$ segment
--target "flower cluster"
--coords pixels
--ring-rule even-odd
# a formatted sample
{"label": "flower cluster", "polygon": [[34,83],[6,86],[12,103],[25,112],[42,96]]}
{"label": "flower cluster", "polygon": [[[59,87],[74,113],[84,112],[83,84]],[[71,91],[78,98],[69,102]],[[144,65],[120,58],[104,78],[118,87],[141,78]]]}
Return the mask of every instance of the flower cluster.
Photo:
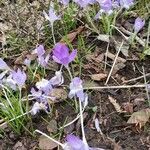
{"label": "flower cluster", "polygon": [[3,71],[0,75],[0,83],[9,87],[13,89],[14,90],[16,90],[18,86],[19,89],[22,89],[24,85],[27,78],[26,74],[23,70],[22,72],[18,67],[17,71],[11,69],[5,62],[5,61],[0,58],[0,70],[4,70]]}

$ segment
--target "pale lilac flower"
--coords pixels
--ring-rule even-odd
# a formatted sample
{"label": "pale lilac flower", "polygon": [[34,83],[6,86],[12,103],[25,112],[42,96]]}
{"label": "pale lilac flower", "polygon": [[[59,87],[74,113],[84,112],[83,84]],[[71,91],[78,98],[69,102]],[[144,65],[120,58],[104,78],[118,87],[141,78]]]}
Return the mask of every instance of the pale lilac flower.
{"label": "pale lilac flower", "polygon": [[67,141],[65,150],[89,150],[89,149],[85,143],[84,145],[84,143],[80,138],[76,136],[71,134],[72,135],[67,135],[66,139]]}
{"label": "pale lilac flower", "polygon": [[113,12],[112,9],[112,0],[97,0],[100,5],[102,14],[103,12],[109,14],[111,14]]}
{"label": "pale lilac flower", "polygon": [[8,73],[8,70],[5,70],[7,71],[2,71],[4,72],[0,73],[0,80],[2,80],[4,76]]}
{"label": "pale lilac flower", "polygon": [[134,0],[117,0],[122,8],[124,8],[128,9],[134,4]]}
{"label": "pale lilac flower", "polygon": [[48,107],[42,103],[36,102],[35,102],[31,110],[30,111],[31,115],[35,115],[41,110],[43,110],[48,113],[47,108],[48,110]]}
{"label": "pale lilac flower", "polygon": [[46,67],[50,58],[50,57],[49,53],[48,55],[45,56],[47,57],[43,56],[38,57],[38,61],[39,63],[42,67]]}
{"label": "pale lilac flower", "polygon": [[109,15],[113,13],[113,5],[112,0],[97,0],[97,1],[100,5],[101,8],[100,9],[97,14],[96,14],[94,18],[95,20],[99,19],[103,12],[104,13],[105,13]]}
{"label": "pale lilac flower", "polygon": [[79,6],[84,8],[88,6],[90,4],[92,4],[96,2],[95,0],[72,0],[79,5]]}
{"label": "pale lilac flower", "polygon": [[1,57],[0,59],[0,70],[12,70],[10,68]]}
{"label": "pale lilac flower", "polygon": [[24,85],[27,78],[26,74],[23,70],[22,72],[18,67],[18,70],[16,71],[12,71],[11,75],[12,73],[12,78],[16,83],[19,87],[20,88],[22,88]]}
{"label": "pale lilac flower", "polygon": [[56,85],[60,85],[64,83],[64,77],[62,76],[62,72],[60,71],[56,71],[55,74],[55,76],[50,79],[50,81],[51,85],[55,86]]}
{"label": "pale lilac flower", "polygon": [[23,63],[25,63],[23,64],[29,67],[31,63],[31,59],[27,58],[26,58]]}
{"label": "pale lilac flower", "polygon": [[36,49],[36,54],[37,52],[38,57],[43,56],[45,54],[45,50],[43,45],[39,45]]}
{"label": "pale lilac flower", "polygon": [[49,13],[47,14],[44,10],[43,13],[47,21],[48,20],[52,26],[53,24],[56,20],[60,20],[60,16],[57,16],[54,9],[53,4],[50,5]]}
{"label": "pale lilac flower", "polygon": [[38,62],[42,67],[46,67],[46,66],[48,63],[50,56],[49,54],[45,56],[46,51],[45,50],[43,45],[39,45],[33,52],[32,54],[37,54],[38,58]]}
{"label": "pale lilac flower", "polygon": [[134,25],[134,31],[137,33],[143,28],[145,24],[145,20],[142,19],[138,17],[139,18],[136,18]]}
{"label": "pale lilac flower", "polygon": [[70,0],[59,0],[60,2],[61,3],[66,6],[67,5],[68,5]]}
{"label": "pale lilac flower", "polygon": [[31,88],[31,91],[30,91],[33,97],[40,98],[42,95],[42,91],[41,90],[37,90],[37,91],[33,88]]}
{"label": "pale lilac flower", "polygon": [[49,94],[52,89],[52,87],[49,80],[43,79],[42,80],[36,83],[36,87],[40,90],[44,92],[45,94]]}
{"label": "pale lilac flower", "polygon": [[54,48],[53,51],[53,59],[54,61],[67,67],[68,67],[68,64],[75,59],[75,58],[77,54],[77,50],[73,50],[69,55],[69,49],[65,44],[61,43],[57,43]]}
{"label": "pale lilac flower", "polygon": [[71,82],[69,87],[70,89],[69,96],[68,94],[69,98],[72,98],[76,96],[80,99],[79,100],[86,103],[85,105],[87,105],[87,103],[88,97],[86,93],[84,93],[82,84],[82,80],[78,77],[74,77],[76,78],[73,78]]}
{"label": "pale lilac flower", "polygon": [[17,84],[16,81],[15,82],[12,78],[12,74],[11,73],[8,77],[3,79],[3,83],[10,88],[15,91],[16,91],[17,88],[16,85]]}

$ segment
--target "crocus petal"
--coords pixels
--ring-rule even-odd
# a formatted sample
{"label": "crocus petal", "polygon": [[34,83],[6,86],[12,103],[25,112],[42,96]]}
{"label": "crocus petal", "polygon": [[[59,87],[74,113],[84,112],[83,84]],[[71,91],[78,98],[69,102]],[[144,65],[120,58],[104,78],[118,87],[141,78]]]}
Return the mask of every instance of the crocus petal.
{"label": "crocus petal", "polygon": [[53,55],[52,57],[54,61],[60,64],[61,64],[61,62],[58,58]]}
{"label": "crocus petal", "polygon": [[36,49],[37,49],[37,54],[39,57],[45,54],[44,46],[43,45],[39,45]]}
{"label": "crocus petal", "polygon": [[56,71],[55,74],[55,76],[50,79],[50,83],[54,86],[56,85],[60,85],[64,83],[64,77],[62,76],[62,72],[60,71]]}
{"label": "crocus petal", "polygon": [[134,26],[134,30],[135,32],[139,32],[144,26],[145,24],[145,20],[142,19],[138,17],[135,21]]}
{"label": "crocus petal", "polygon": [[29,67],[31,63],[31,59],[26,58],[23,63],[27,66]]}
{"label": "crocus petal", "polygon": [[7,64],[3,61],[4,60],[0,58],[0,70],[10,70],[10,69]]}
{"label": "crocus petal", "polygon": [[21,89],[23,85],[24,85],[27,78],[27,77],[24,71],[22,71],[18,68],[19,69],[15,72],[14,70],[12,73],[12,78]]}
{"label": "crocus petal", "polygon": [[68,5],[70,0],[59,0],[60,2],[61,3],[66,6],[67,5]]}
{"label": "crocus petal", "polygon": [[68,144],[70,145],[73,150],[84,150],[84,144],[82,140],[76,136],[72,135],[67,135],[66,139]]}
{"label": "crocus petal", "polygon": [[69,62],[70,62],[74,60],[77,54],[77,50],[73,50],[70,55],[69,58]]}
{"label": "crocus petal", "polygon": [[65,44],[61,43],[57,43],[54,48],[53,52],[53,56],[54,54],[56,58],[57,56],[58,59],[68,57],[69,55],[69,49]]}
{"label": "crocus petal", "polygon": [[36,83],[36,87],[40,90],[41,90],[47,94],[49,94],[50,90],[51,92],[52,87],[50,83],[51,82],[45,79],[42,79],[42,80]]}

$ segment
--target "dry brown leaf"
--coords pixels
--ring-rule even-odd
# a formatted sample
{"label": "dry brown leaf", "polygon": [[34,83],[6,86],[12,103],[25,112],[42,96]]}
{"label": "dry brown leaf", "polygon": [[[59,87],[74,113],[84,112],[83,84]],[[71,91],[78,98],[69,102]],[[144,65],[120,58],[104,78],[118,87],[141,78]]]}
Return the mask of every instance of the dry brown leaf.
{"label": "dry brown leaf", "polygon": [[116,99],[112,98],[114,97],[108,96],[109,101],[111,102],[115,109],[118,113],[122,113],[124,111],[121,109],[121,105],[120,107],[119,103],[116,102]]}
{"label": "dry brown leaf", "polygon": [[[111,54],[113,53],[108,52],[106,56],[106,54],[104,55],[113,60],[114,60],[116,56],[117,55]],[[126,61],[124,58],[118,57],[117,58],[116,63],[125,63]]]}
{"label": "dry brown leaf", "polygon": [[44,136],[42,134],[39,139],[39,148],[43,150],[52,150],[58,146],[58,145],[51,140]]}
{"label": "dry brown leaf", "polygon": [[91,79],[95,81],[100,81],[106,78],[107,76],[107,74],[101,73],[97,74],[95,74],[91,75]]}
{"label": "dry brown leaf", "polygon": [[57,123],[55,119],[52,119],[49,123],[47,127],[48,132],[53,133],[57,133]]}
{"label": "dry brown leaf", "polygon": [[49,100],[49,103],[55,103],[59,102],[64,101],[67,97],[68,96],[66,90],[65,90],[61,88],[56,88],[52,89],[52,90],[50,94],[50,96],[54,97],[57,99],[55,101]]}
{"label": "dry brown leaf", "polygon": [[139,124],[140,128],[146,124],[149,120],[150,116],[150,108],[146,108],[148,109],[144,109],[137,112],[134,112],[131,116],[127,122],[129,124],[135,124],[137,127]]}
{"label": "dry brown leaf", "polygon": [[126,65],[123,63],[117,63],[117,65],[116,63],[112,72],[112,75],[116,74],[119,70],[123,69]]}
{"label": "dry brown leaf", "polygon": [[109,44],[110,40],[110,36],[106,34],[99,34],[97,38],[97,39],[101,41],[108,42]]}
{"label": "dry brown leaf", "polygon": [[[85,26],[79,26],[77,29],[68,34],[65,38],[66,38],[71,42],[75,39],[77,35],[83,31],[84,27]],[[59,41],[62,43],[66,43],[64,39],[64,37]]]}
{"label": "dry brown leaf", "polygon": [[129,113],[133,113],[133,104],[129,102],[125,102],[127,103],[123,103],[122,106],[123,110]]}

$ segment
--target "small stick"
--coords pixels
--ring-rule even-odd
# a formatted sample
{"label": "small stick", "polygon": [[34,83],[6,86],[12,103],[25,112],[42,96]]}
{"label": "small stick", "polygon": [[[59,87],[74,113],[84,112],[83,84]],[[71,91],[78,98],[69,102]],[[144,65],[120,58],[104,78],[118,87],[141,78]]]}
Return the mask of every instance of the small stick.
{"label": "small stick", "polygon": [[108,82],[112,73],[113,69],[115,65],[120,52],[124,42],[122,40],[122,42],[118,51],[114,60],[114,62],[108,76],[106,81],[105,84],[106,86]]}
{"label": "small stick", "polygon": [[[148,86],[145,87],[145,88],[148,101],[150,107],[150,98],[148,88]],[[145,84],[147,84],[145,73],[145,70],[143,66],[142,67],[143,71],[144,79]]]}
{"label": "small stick", "polygon": [[82,89],[87,90],[96,90],[103,89],[101,90],[106,89],[120,89],[133,88],[144,88],[148,85],[142,84],[138,85],[127,85],[113,86],[101,86],[95,87],[97,86],[93,87],[95,86],[91,87],[85,87]]}
{"label": "small stick", "polygon": [[[144,47],[145,47],[145,42],[142,40],[141,40],[136,34],[135,39],[138,43]],[[133,33],[129,31],[122,27],[119,28],[119,29],[126,34],[132,36],[133,34]]]}
{"label": "small stick", "polygon": [[145,77],[150,76],[150,73],[147,73],[147,74],[140,76],[136,78],[131,79],[129,80],[123,81],[123,83],[127,83],[131,82],[144,78],[145,75]]}

